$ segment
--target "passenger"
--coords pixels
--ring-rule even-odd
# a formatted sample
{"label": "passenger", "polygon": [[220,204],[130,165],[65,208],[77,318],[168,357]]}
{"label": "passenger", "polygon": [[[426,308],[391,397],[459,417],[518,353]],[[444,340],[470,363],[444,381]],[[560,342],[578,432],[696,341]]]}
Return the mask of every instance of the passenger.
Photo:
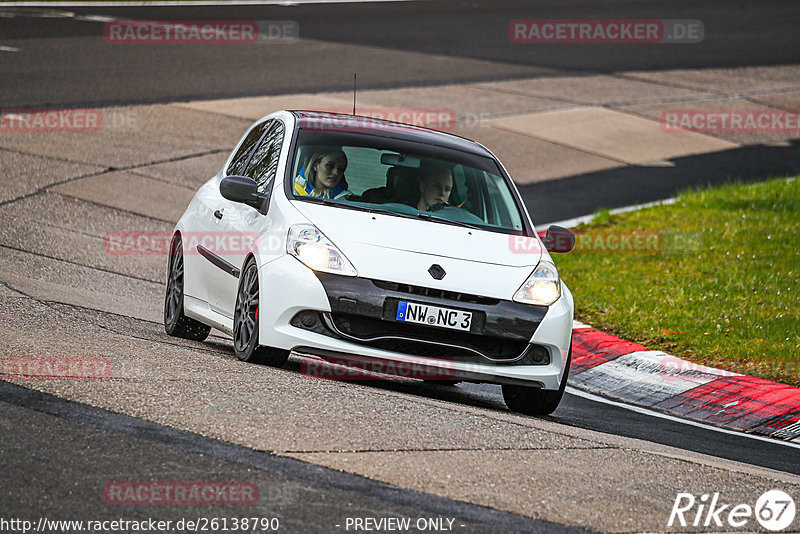
{"label": "passenger", "polygon": [[423,169],[423,177],[419,182],[420,197],[417,203],[416,208],[421,211],[428,211],[432,207],[436,205],[448,205],[454,182],[452,170],[448,167],[443,165],[432,165],[427,169]]}
{"label": "passenger", "polygon": [[294,188],[296,193],[302,196],[307,196],[332,199],[345,199],[353,194],[348,190],[348,185],[344,173],[348,162],[345,154],[341,149],[334,148],[316,151],[308,160],[306,164],[299,172],[295,180]]}

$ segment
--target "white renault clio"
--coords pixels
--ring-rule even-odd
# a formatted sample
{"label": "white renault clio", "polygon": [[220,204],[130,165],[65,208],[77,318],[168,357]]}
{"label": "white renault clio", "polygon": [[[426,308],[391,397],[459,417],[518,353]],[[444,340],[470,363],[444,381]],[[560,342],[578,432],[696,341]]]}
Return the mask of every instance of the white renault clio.
{"label": "white renault clio", "polygon": [[354,367],[370,361],[385,370],[413,367],[428,372],[419,378],[501,383],[506,404],[513,410],[529,414],[548,414],[555,410],[563,394],[569,368],[574,303],[547,250],[568,253],[575,241],[570,231],[552,226],[541,240],[510,177],[492,153],[479,144],[460,137],[413,126],[355,116],[302,111],[280,111],[258,120],[245,134],[218,174],[201,187],[175,227],[170,250],[164,316],[165,330],[171,335],[203,341],[212,327],[233,335],[235,354],[243,361],[283,365],[292,350]]}

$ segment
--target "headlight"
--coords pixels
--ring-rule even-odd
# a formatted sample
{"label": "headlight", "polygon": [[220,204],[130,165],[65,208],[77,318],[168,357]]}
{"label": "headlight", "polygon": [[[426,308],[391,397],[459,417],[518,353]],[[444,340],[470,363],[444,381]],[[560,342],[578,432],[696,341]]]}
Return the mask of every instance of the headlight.
{"label": "headlight", "polygon": [[518,289],[513,298],[514,301],[528,304],[541,305],[549,305],[555,302],[560,296],[560,285],[559,276],[555,265],[547,261],[541,261],[536,267],[533,272],[521,287]]}
{"label": "headlight", "polygon": [[345,256],[325,235],[314,226],[309,224],[302,224],[290,228],[287,240],[287,252],[298,259],[312,270],[348,276],[357,276],[356,270]]}

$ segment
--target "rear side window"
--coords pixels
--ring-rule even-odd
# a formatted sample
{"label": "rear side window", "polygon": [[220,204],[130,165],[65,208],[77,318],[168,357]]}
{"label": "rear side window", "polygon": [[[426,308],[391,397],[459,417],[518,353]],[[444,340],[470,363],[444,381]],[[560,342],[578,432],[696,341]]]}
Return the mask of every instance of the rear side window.
{"label": "rear side window", "polygon": [[284,128],[281,122],[276,120],[272,124],[261,143],[254,151],[244,175],[251,178],[257,183],[259,192],[264,192],[267,187],[273,182],[277,170],[281,147],[283,143],[284,133]]}
{"label": "rear side window", "polygon": [[227,177],[236,175],[241,176],[244,172],[253,148],[262,137],[267,129],[274,121],[269,120],[258,125],[250,131],[236,152],[226,172]]}

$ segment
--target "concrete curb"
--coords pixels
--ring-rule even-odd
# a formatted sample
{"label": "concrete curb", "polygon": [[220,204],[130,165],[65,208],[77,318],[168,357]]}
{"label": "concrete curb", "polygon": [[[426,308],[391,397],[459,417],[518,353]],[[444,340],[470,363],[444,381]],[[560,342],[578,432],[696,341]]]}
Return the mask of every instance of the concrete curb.
{"label": "concrete curb", "polygon": [[800,389],[786,385],[699,365],[616,337],[577,322],[573,332],[572,358],[569,381],[573,387],[672,415],[728,429],[789,441],[800,442]]}

